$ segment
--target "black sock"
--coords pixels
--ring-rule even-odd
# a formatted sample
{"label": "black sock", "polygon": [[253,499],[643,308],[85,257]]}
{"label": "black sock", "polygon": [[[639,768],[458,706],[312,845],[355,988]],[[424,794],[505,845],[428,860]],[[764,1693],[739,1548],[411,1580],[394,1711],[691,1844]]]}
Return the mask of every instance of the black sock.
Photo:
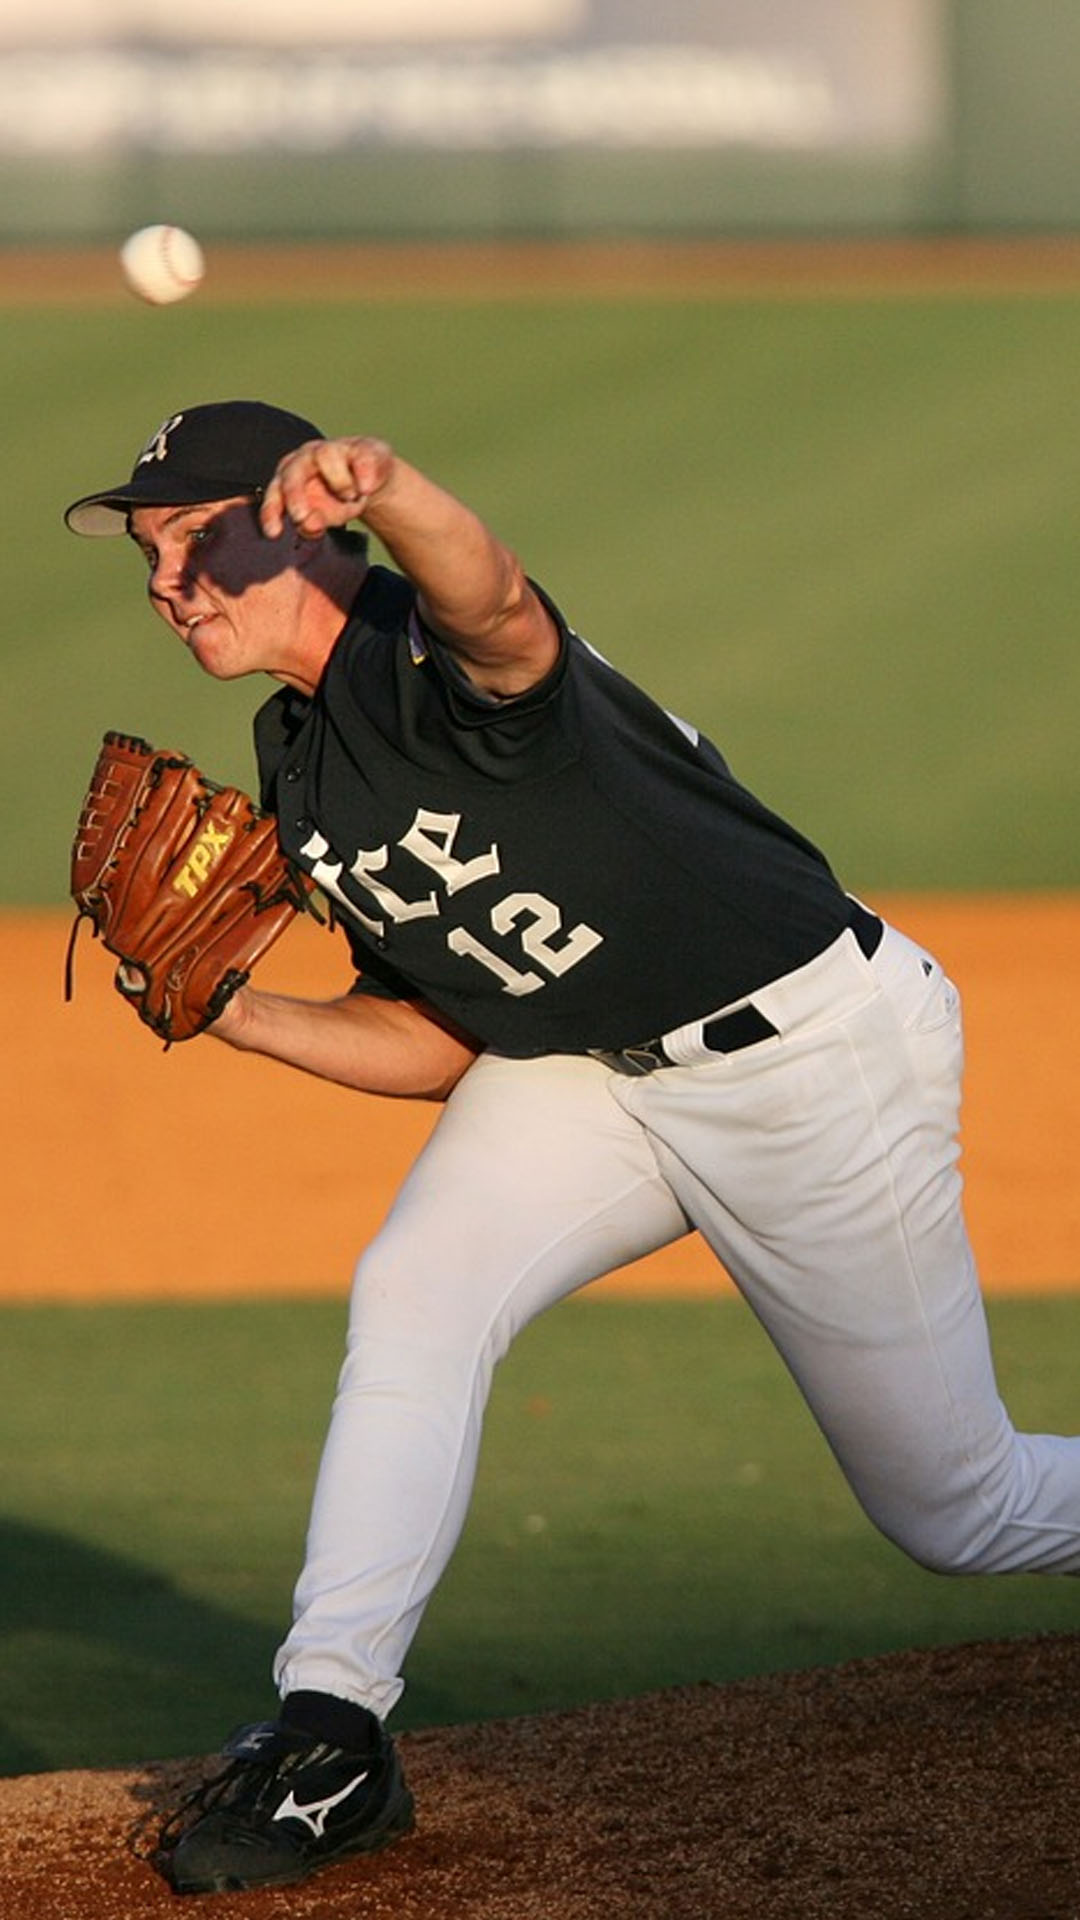
{"label": "black sock", "polygon": [[282,1724],[310,1734],[327,1744],[362,1755],[374,1752],[378,1743],[380,1722],[373,1712],[359,1704],[322,1692],[303,1690],[288,1694],[283,1701],[279,1716]]}

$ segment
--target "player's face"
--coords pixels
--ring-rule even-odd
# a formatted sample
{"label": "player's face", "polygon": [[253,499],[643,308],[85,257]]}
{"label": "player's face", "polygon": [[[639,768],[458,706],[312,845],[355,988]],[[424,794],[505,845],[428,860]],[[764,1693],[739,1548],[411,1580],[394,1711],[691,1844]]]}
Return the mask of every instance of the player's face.
{"label": "player's face", "polygon": [[302,575],[297,566],[296,539],[288,531],[274,541],[262,534],[253,502],[247,497],[184,507],[139,508],[131,516],[131,533],[149,565],[148,592],[153,608],[180,638],[206,673],[225,680],[260,671],[291,680],[290,666],[298,651],[299,605]]}

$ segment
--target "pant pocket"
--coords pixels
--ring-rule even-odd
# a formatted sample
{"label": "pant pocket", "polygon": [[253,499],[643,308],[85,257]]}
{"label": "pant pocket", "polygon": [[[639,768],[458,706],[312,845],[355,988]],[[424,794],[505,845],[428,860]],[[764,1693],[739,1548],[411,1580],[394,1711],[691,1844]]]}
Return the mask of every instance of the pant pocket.
{"label": "pant pocket", "polygon": [[921,965],[930,970],[924,974],[925,991],[904,1018],[904,1029],[911,1033],[926,1035],[956,1024],[960,1016],[960,998],[958,989],[940,965],[926,955]]}

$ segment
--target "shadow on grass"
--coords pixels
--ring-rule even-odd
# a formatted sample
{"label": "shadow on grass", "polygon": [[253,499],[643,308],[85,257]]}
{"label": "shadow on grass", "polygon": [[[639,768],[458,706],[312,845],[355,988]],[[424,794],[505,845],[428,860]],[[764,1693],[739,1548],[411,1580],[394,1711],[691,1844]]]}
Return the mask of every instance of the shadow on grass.
{"label": "shadow on grass", "polygon": [[233,1725],[273,1711],[269,1672],[276,1637],[270,1629],[179,1590],[167,1577],[138,1561],[58,1533],[9,1519],[0,1522],[0,1773],[6,1775],[85,1766],[125,1766],[153,1758],[212,1752]]}

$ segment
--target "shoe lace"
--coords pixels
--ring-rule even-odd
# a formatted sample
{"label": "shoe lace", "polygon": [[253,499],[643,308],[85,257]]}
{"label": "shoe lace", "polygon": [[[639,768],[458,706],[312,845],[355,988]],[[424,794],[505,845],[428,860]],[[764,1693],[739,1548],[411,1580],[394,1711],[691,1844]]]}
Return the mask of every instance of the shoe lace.
{"label": "shoe lace", "polygon": [[242,1778],[253,1787],[256,1797],[277,1771],[277,1761],[259,1762],[256,1758],[235,1758],[217,1772],[203,1778],[181,1796],[163,1813],[160,1808],[149,1808],[134,1825],[129,1834],[129,1849],[138,1859],[151,1861],[172,1851],[183,1835],[196,1820],[228,1800],[233,1787]]}

